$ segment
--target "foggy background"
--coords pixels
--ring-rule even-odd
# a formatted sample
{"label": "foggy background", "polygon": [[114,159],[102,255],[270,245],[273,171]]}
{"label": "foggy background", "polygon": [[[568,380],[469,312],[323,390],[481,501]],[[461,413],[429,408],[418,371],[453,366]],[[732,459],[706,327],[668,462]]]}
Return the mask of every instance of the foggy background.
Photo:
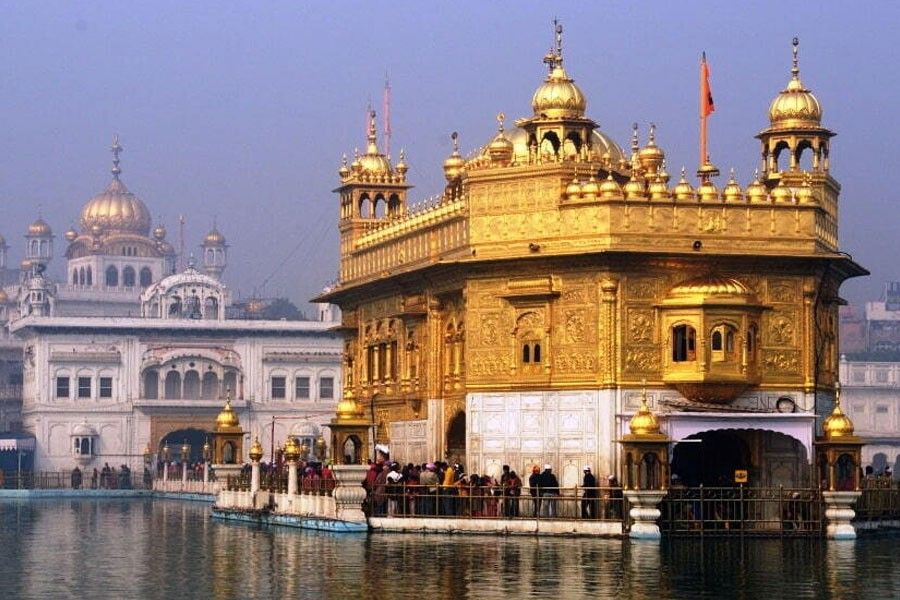
{"label": "foggy background", "polygon": [[285,295],[307,310],[306,301],[337,276],[337,171],[341,155],[365,144],[365,109],[370,100],[380,114],[385,73],[392,85],[392,159],[406,148],[413,203],[442,190],[441,163],[451,149],[449,133],[458,130],[465,154],[490,140],[496,131],[495,113],[505,111],[508,122],[530,114],[530,98],[547,71],[540,61],[552,42],[552,18],[563,22],[565,67],[588,97],[588,115],[627,149],[632,121],[641,123],[643,144],[647,123],[654,122],[673,177],[685,164],[691,172],[697,165],[698,59],[707,51],[716,111],[709,120],[711,157],[724,173],[717,183],[722,187],[732,166],[745,186],[759,162],[760,146],[753,136],[766,126],[768,105],[789,80],[791,37],[799,35],[801,77],[823,105],[823,124],[839,134],[832,144],[831,171],[841,184],[840,245],[873,275],[846,283],[841,294],[854,302],[878,297],[884,280],[900,278],[896,204],[899,85],[894,39],[900,15],[897,3],[757,2],[750,6],[718,2],[641,3],[509,2],[336,2],[194,3],[154,1],[141,4],[120,2],[22,2],[0,6],[0,232],[10,245],[10,265],[21,261],[24,230],[40,211],[57,234],[52,272],[61,272],[65,230],[77,222],[82,205],[108,185],[113,134],[121,135],[123,181],[168,229],[168,240],[178,248],[178,214],[185,214],[188,252],[194,251],[215,218],[230,247],[225,280],[239,297]]}

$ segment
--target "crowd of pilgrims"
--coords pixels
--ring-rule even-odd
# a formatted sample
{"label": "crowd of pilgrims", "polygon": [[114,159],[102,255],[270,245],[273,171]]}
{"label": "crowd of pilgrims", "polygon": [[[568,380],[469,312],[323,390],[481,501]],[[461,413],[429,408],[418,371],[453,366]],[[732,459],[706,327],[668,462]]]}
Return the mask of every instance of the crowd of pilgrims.
{"label": "crowd of pilgrims", "polygon": [[576,490],[563,490],[549,463],[541,468],[534,464],[526,482],[506,464],[498,480],[490,475],[466,474],[463,466],[457,463],[435,462],[419,465],[410,463],[405,466],[386,460],[370,464],[363,485],[367,492],[365,507],[369,516],[401,516],[405,515],[514,518],[526,515],[553,518],[559,516],[559,503],[562,492],[575,491],[575,496],[566,494],[567,499],[580,503],[580,517],[588,519],[621,519],[622,491],[615,476],[609,476],[601,489],[588,464],[583,469],[582,486]]}
{"label": "crowd of pilgrims", "polygon": [[[131,469],[123,463],[118,470],[107,463],[101,469],[94,468],[90,477],[90,489],[131,489],[133,486]],[[71,471],[71,487],[74,489],[80,489],[85,485],[84,474],[77,466]],[[149,471],[145,468],[144,479],[145,487],[146,487],[150,477]]]}

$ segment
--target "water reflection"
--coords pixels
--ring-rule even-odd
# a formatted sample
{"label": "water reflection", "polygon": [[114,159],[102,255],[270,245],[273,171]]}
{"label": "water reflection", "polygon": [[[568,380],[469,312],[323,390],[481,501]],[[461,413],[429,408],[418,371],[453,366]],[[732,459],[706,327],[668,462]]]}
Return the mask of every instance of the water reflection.
{"label": "water reflection", "polygon": [[107,598],[366,598],[413,598],[424,600],[471,598],[579,598],[583,597],[644,598],[813,598],[896,597],[900,586],[900,565],[894,537],[873,537],[847,543],[825,544],[817,540],[717,540],[671,539],[656,543],[601,539],[468,536],[380,535],[337,535],[297,530],[261,529],[209,520],[207,505],[171,501],[125,500],[96,501],[69,500],[61,501],[0,502],[0,544],[9,550],[0,564],[0,581],[4,582],[4,598],[102,597]]}

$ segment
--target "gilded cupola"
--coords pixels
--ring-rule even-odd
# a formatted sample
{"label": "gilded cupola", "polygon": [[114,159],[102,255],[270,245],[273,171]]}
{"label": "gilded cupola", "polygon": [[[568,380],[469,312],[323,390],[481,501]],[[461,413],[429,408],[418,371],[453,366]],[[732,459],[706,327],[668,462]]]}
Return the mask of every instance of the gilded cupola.
{"label": "gilded cupola", "polygon": [[850,418],[843,413],[840,402],[841,391],[839,384],[835,388],[835,398],[833,410],[823,422],[823,432],[826,440],[832,440],[836,438],[844,438],[853,436],[854,432],[854,426]]}
{"label": "gilded cupola", "polygon": [[459,151],[459,137],[457,132],[452,132],[451,137],[453,144],[453,150],[450,156],[444,161],[443,166],[444,173],[447,181],[453,181],[459,177],[463,172],[465,168],[465,160],[461,155]]}
{"label": "gilded cupola", "polygon": [[259,440],[258,436],[256,436],[253,443],[250,448],[248,454],[249,457],[252,462],[258,462],[262,459],[264,452],[261,444]]}
{"label": "gilded cupola", "polygon": [[651,123],[649,128],[648,141],[646,145],[638,151],[638,160],[645,173],[655,174],[660,169],[665,158],[665,154],[661,148],[656,144],[655,133],[656,124]]}
{"label": "gilded cupola", "polygon": [[39,216],[35,221],[28,226],[27,233],[26,235],[30,237],[48,237],[52,236],[52,230],[48,223]]}
{"label": "gilded cupola", "polygon": [[727,202],[742,202],[744,198],[740,185],[736,181],[734,169],[731,169],[729,180],[723,190],[722,195],[723,200]]}
{"label": "gilded cupola", "polygon": [[686,177],[686,169],[682,166],[681,173],[681,178],[674,188],[673,193],[675,199],[679,201],[687,201],[694,200],[696,197],[694,189],[688,181]]}
{"label": "gilded cupola", "polygon": [[632,417],[629,422],[629,429],[632,436],[655,436],[660,434],[660,426],[657,419],[650,410],[647,401],[646,389],[642,391],[640,406],[638,410]]}
{"label": "gilded cupola", "polygon": [[487,153],[491,160],[496,163],[508,163],[512,160],[514,148],[513,143],[506,136],[504,130],[504,122],[505,116],[502,112],[497,115],[498,127],[498,131],[492,141],[488,144]]}
{"label": "gilded cupola", "polygon": [[216,430],[220,431],[240,428],[239,418],[232,408],[230,396],[228,397],[222,411],[218,415],[216,419]]}
{"label": "gilded cupola", "polygon": [[772,102],[769,109],[769,119],[773,128],[780,127],[819,127],[822,117],[822,110],[818,100],[810,90],[806,89],[801,80],[798,62],[798,52],[799,40],[795,37],[793,41],[793,62],[791,72],[791,78],[786,86],[776,97]]}
{"label": "gilded cupola", "polygon": [[115,136],[112,148],[114,158],[112,172],[113,178],[105,190],[87,202],[82,209],[80,221],[83,233],[90,232],[95,225],[105,232],[130,233],[144,236],[148,236],[151,220],[150,213],[142,200],[128,190],[120,178],[119,156],[123,149]]}
{"label": "gilded cupola", "polygon": [[585,96],[580,89],[568,75],[563,67],[562,46],[562,24],[556,23],[555,27],[556,41],[555,46],[544,58],[544,62],[548,65],[549,73],[545,80],[534,93],[532,100],[532,106],[535,117],[556,119],[560,118],[583,117],[585,113],[587,104]]}

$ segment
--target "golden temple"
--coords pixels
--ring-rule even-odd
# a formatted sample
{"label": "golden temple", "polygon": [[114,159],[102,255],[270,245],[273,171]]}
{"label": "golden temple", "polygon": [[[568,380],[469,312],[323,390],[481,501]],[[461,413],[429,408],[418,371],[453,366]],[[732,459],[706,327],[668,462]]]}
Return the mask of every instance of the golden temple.
{"label": "golden temple", "polygon": [[766,470],[764,462],[779,452],[796,457],[795,472],[810,464],[816,422],[827,414],[837,374],[837,317],[841,282],[867,272],[838,248],[838,183],[828,171],[832,132],[822,125],[822,106],[801,80],[795,39],[789,82],[770,104],[768,126],[757,134],[763,156],[760,172],[743,188],[733,174],[720,191],[713,179],[718,172],[710,163],[701,166],[695,186],[684,171],[673,185],[654,125],[642,146],[636,126],[627,152],[587,116],[587,97],[564,66],[561,26],[552,49],[543,59],[548,71],[532,97],[532,113],[507,127],[501,113],[497,132],[474,155],[462,157],[454,134],[454,150],[444,163],[447,184],[441,197],[412,208],[405,155],[395,165],[379,149],[373,112],[365,152],[339,169],[340,282],[320,299],[338,304],[343,312],[345,395],[349,408],[399,460],[463,459],[472,472],[499,472],[499,465],[554,464],[564,479],[584,461],[615,472],[617,437],[628,431],[628,419],[643,405],[641,382],[646,379],[652,408],[673,440],[709,430],[771,431],[791,438],[787,445],[747,433],[742,440],[755,477],[770,483],[781,477]]}

